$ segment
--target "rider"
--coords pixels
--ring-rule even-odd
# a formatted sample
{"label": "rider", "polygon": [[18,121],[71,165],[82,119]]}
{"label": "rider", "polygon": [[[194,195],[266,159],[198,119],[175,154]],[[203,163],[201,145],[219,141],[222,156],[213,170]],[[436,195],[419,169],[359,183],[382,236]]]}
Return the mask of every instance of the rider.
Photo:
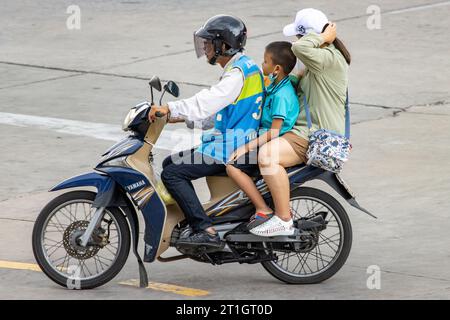
{"label": "rider", "polygon": [[194,34],[194,41],[197,58],[206,55],[208,62],[212,65],[219,64],[224,70],[219,82],[210,88],[202,90],[190,98],[167,103],[165,106],[153,106],[149,115],[150,119],[154,120],[156,113],[175,118],[182,118],[192,121],[202,120],[216,114],[213,132],[202,135],[202,143],[199,147],[173,155],[165,159],[161,176],[166,187],[183,211],[193,232],[187,237],[183,238],[178,242],[192,245],[203,244],[210,246],[217,247],[221,245],[220,238],[212,225],[212,221],[206,214],[196,194],[191,181],[202,177],[219,174],[225,172],[225,164],[231,155],[237,148],[255,138],[260,122],[262,104],[264,91],[263,76],[258,66],[247,56],[243,52],[247,36],[247,30],[245,24],[238,18],[227,15],[218,15],[211,18],[199,29]]}

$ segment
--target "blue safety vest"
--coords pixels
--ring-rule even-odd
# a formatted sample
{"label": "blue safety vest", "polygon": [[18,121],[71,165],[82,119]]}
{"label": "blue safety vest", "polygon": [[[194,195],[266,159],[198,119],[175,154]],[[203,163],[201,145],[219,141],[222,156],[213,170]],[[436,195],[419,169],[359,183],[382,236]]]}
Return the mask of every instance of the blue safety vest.
{"label": "blue safety vest", "polygon": [[259,68],[249,57],[243,55],[229,66],[226,71],[236,68],[240,69],[244,77],[244,85],[238,98],[231,104],[219,111],[216,115],[214,129],[202,135],[202,143],[196,151],[221,162],[226,163],[233,152],[239,147],[247,143],[256,137],[260,123],[263,99],[264,97],[264,83],[262,74]]}

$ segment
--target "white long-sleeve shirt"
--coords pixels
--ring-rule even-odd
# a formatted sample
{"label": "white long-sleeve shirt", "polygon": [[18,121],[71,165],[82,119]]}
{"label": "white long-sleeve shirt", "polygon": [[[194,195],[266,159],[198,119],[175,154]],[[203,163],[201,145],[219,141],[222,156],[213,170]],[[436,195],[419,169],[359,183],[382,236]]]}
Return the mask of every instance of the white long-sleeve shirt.
{"label": "white long-sleeve shirt", "polygon": [[181,118],[192,121],[197,121],[206,119],[232,103],[237,99],[241,92],[244,84],[244,77],[240,69],[236,68],[227,71],[227,69],[235,60],[240,58],[241,53],[237,53],[224,67],[224,71],[218,83],[208,89],[204,89],[193,96],[189,98],[171,102],[168,102],[168,106],[171,113],[171,117],[177,118]]}

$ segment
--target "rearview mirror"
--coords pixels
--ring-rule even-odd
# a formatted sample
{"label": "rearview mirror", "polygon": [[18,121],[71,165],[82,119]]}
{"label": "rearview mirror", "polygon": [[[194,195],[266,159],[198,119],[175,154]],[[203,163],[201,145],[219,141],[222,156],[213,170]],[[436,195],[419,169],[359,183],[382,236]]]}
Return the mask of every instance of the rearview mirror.
{"label": "rearview mirror", "polygon": [[150,87],[151,87],[159,91],[161,91],[161,82],[159,78],[160,77],[154,76],[150,79],[149,83]]}
{"label": "rearview mirror", "polygon": [[172,81],[168,81],[167,84],[164,85],[164,89],[173,96],[176,97],[180,96],[179,95],[179,89],[178,85],[174,82]]}
{"label": "rearview mirror", "polygon": [[159,91],[161,91],[161,82],[159,78],[160,77],[154,76],[150,79],[149,83],[151,94],[151,104],[152,106],[154,102],[153,89],[154,88]]}

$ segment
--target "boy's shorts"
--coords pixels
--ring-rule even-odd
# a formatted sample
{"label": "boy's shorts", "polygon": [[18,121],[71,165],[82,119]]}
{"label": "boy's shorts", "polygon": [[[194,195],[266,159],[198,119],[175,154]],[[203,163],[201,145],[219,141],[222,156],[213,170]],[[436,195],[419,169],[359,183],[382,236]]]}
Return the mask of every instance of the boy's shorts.
{"label": "boy's shorts", "polygon": [[306,163],[307,161],[306,154],[308,149],[309,143],[309,141],[303,138],[291,131],[289,131],[282,136],[280,137],[284,139],[290,144],[294,151],[301,161],[301,162],[298,163]]}
{"label": "boy's shorts", "polygon": [[[257,163],[257,152],[259,151],[259,147],[258,149],[250,152],[243,155],[235,161],[230,164],[239,169],[248,175],[252,177],[259,177],[260,173],[259,167]],[[306,154],[309,145],[309,141],[290,131],[279,137],[285,139],[289,143],[300,160],[299,164],[307,162]]]}

